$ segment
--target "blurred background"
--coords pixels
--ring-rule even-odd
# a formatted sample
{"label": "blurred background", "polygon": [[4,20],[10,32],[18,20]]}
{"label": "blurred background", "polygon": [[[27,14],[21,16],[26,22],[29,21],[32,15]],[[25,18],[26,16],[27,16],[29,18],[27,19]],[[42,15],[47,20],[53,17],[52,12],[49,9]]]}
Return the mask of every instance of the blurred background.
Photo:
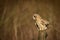
{"label": "blurred background", "polygon": [[42,18],[48,20],[50,23],[49,27],[47,31],[48,35],[47,40],[60,40],[60,1],[58,0],[0,0],[0,40],[38,40],[38,33],[37,29],[35,25],[35,23],[32,18],[33,14],[35,13],[39,14]]}

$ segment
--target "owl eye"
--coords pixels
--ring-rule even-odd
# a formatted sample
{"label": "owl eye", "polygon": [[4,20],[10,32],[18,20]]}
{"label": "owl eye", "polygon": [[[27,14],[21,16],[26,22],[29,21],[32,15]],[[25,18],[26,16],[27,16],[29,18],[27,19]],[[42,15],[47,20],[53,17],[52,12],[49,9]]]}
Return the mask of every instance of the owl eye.
{"label": "owl eye", "polygon": [[36,16],[33,17],[36,18]]}
{"label": "owl eye", "polygon": [[36,20],[36,16],[34,14],[33,19]]}

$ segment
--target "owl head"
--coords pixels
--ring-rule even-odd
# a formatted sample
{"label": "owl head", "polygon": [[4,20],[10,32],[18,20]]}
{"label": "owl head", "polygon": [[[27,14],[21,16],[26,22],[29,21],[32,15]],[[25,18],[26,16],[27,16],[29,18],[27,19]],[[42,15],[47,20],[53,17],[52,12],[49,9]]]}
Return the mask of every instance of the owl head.
{"label": "owl head", "polygon": [[34,14],[33,16],[33,20],[37,20],[37,18],[41,19],[40,15],[38,14]]}

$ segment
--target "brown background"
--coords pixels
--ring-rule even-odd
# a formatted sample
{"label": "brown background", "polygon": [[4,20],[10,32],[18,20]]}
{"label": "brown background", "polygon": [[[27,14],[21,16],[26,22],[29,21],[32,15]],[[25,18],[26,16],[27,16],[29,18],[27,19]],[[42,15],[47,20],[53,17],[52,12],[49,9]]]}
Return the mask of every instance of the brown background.
{"label": "brown background", "polygon": [[47,40],[60,40],[60,1],[58,0],[0,0],[0,40],[38,40],[38,32],[34,24],[34,22],[32,18],[32,17],[34,13],[39,13],[37,14],[41,15],[42,18],[48,20],[50,22],[49,29],[47,31],[48,35]]}

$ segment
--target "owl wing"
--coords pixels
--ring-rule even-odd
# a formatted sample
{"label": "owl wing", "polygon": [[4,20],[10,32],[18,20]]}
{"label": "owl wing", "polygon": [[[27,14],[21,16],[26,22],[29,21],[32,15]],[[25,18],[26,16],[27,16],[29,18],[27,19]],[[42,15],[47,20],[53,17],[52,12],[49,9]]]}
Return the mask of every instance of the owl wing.
{"label": "owl wing", "polygon": [[41,23],[42,21],[42,25],[46,25],[46,28],[49,24],[50,23],[46,20],[43,20],[42,18]]}
{"label": "owl wing", "polygon": [[34,24],[36,25],[37,29],[40,29],[37,23]]}

